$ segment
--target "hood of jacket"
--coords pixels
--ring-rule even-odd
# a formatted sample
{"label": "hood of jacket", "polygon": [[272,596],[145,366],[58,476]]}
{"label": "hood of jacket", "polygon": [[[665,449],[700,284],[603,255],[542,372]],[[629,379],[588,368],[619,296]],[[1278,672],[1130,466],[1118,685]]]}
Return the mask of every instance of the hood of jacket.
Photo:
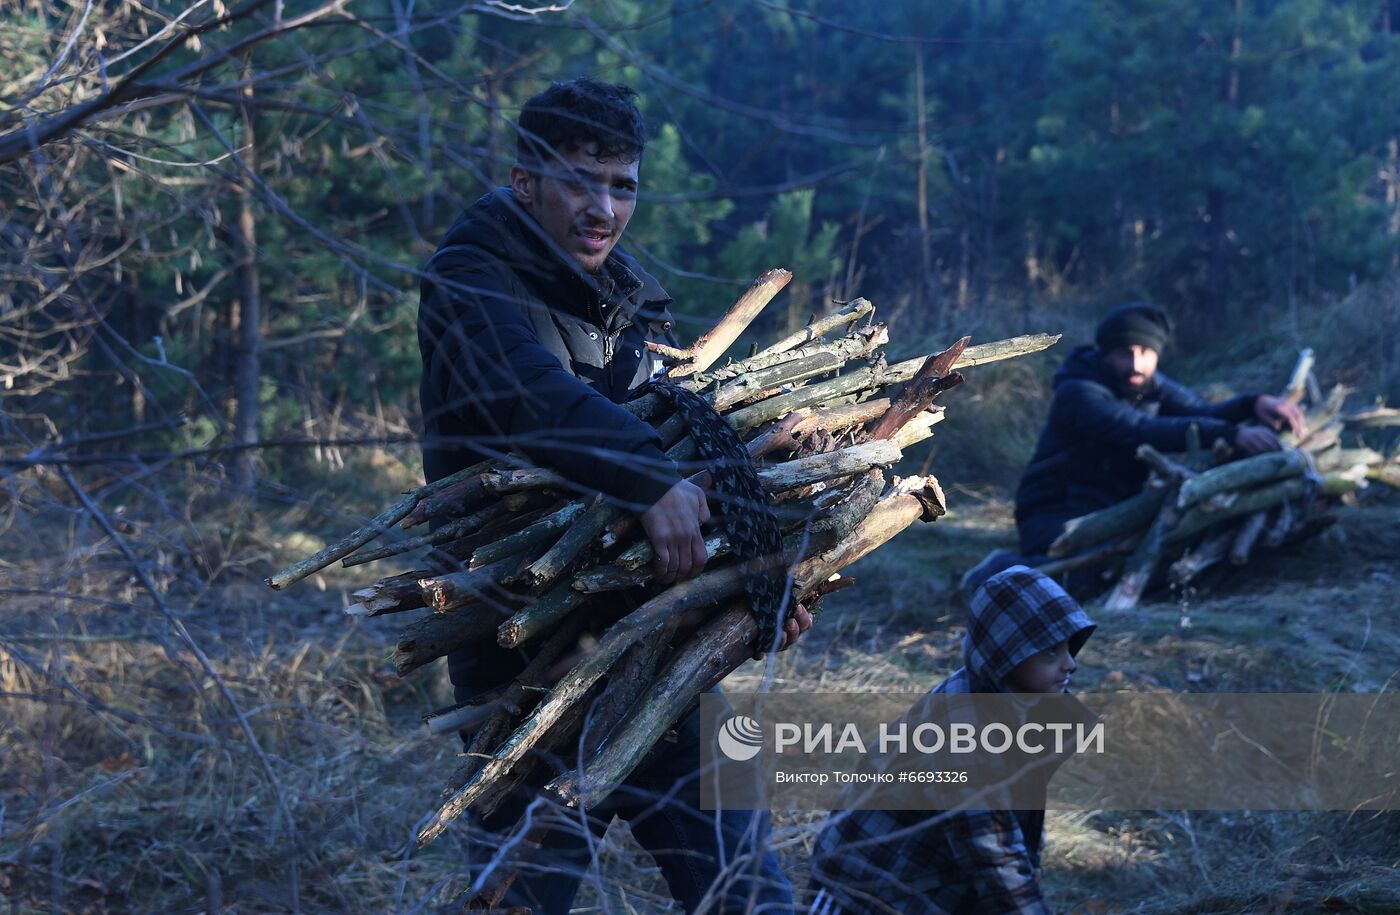
{"label": "hood of jacket", "polygon": [[1075,656],[1097,626],[1079,604],[1048,576],[1020,564],[989,578],[974,594],[971,605],[968,633],[964,641],[964,671],[973,692],[1009,692],[1008,676],[1018,664],[1037,653],[1068,640],[1070,653]]}
{"label": "hood of jacket", "polygon": [[438,255],[465,247],[478,247],[510,265],[518,275],[530,283],[542,300],[568,308],[578,303],[579,317],[592,320],[598,316],[589,313],[585,304],[599,300],[615,300],[629,317],[641,312],[641,317],[655,321],[672,299],[658,282],[619,246],[614,248],[599,274],[588,273],[553,241],[535,219],[519,205],[510,187],[499,187],[480,198],[459,217],[443,239]]}

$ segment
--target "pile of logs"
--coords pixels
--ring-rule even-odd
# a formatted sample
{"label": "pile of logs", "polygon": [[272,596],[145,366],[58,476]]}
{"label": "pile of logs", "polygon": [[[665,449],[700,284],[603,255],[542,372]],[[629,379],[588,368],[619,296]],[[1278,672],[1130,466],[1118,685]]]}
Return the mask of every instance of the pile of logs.
{"label": "pile of logs", "polygon": [[1236,459],[1225,446],[1203,452],[1197,435],[1185,456],[1166,456],[1149,445],[1140,446],[1136,456],[1151,468],[1147,486],[1137,496],[1103,510],[1070,521],[1048,550],[1049,561],[1039,567],[1052,576],[1076,569],[1100,569],[1106,581],[1117,579],[1105,602],[1110,609],[1130,609],[1150,586],[1163,582],[1179,590],[1213,567],[1246,564],[1256,553],[1310,537],[1337,520],[1327,509],[1373,480],[1400,487],[1400,463],[1369,448],[1344,446],[1343,433],[1400,424],[1400,411],[1383,408],[1348,414],[1342,410],[1348,390],[1339,385],[1324,397],[1312,372],[1313,351],[1303,350],[1282,396],[1301,406],[1306,401],[1307,432],[1300,441],[1288,432],[1281,436],[1283,450]]}
{"label": "pile of logs", "polygon": [[[888,365],[881,351],[889,336],[863,298],[744,359],[711,368],[791,275],[777,269],[760,276],[714,329],[685,350],[657,347],[677,385],[702,396],[742,439],[783,533],[783,555],[743,558],[721,532],[707,535],[709,561],[701,575],[669,587],[650,586],[654,556],[635,518],[603,499],[583,495],[555,471],[503,460],[484,462],[409,493],[358,531],[267,579],[278,590],[338,560],[349,566],[425,549],[441,566],[388,576],[357,592],[350,613],[370,617],[427,607],[431,611],[404,628],[393,657],[401,676],[459,648],[488,643],[533,650],[524,673],[486,702],[439,713],[428,723],[440,732],[471,725],[474,740],[437,816],[420,832],[418,843],[427,844],[464,811],[490,812],[528,773],[541,749],[582,746],[583,767],[561,773],[543,791],[565,806],[596,802],[618,785],[701,693],[759,651],[757,623],[745,595],[745,581],[754,574],[787,575],[791,601],[813,606],[826,594],[851,584],[840,572],[917,520],[931,521],[945,512],[944,496],[932,475],[886,479],[884,472],[945,417],[936,397],[963,382],[959,369],[1043,350],[1059,337],[1036,334],[973,347],[966,336],[941,353]],[[679,466],[697,466],[697,447],[681,417],[655,392],[623,405],[654,428]],[[371,548],[370,543],[399,524],[410,529],[432,521],[436,526],[426,535]],[[637,609],[624,613],[616,591],[650,587]],[[702,463],[691,479],[707,489],[710,478]]]}

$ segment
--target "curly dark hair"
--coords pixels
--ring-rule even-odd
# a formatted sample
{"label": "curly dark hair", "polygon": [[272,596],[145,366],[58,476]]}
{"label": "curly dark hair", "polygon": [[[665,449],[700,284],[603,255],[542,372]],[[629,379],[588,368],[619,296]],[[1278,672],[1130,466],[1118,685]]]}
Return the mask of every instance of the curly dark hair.
{"label": "curly dark hair", "polygon": [[517,156],[520,163],[530,165],[543,163],[556,153],[596,147],[598,158],[640,159],[646,142],[646,128],[641,114],[635,103],[637,92],[629,87],[582,78],[564,82],[556,82],[527,101],[518,120]]}

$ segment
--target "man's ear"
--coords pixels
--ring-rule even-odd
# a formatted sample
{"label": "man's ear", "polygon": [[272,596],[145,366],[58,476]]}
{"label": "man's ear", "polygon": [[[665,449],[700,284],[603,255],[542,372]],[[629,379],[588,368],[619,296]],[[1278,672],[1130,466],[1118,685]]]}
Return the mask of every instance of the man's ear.
{"label": "man's ear", "polygon": [[510,180],[510,185],[519,204],[527,210],[531,209],[535,188],[536,177],[519,164],[511,167]]}

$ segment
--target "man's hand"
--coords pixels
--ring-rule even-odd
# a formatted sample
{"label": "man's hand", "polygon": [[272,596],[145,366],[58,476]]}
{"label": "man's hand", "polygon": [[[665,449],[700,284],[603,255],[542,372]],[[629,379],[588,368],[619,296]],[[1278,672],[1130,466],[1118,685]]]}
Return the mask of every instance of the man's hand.
{"label": "man's hand", "polygon": [[1261,422],[1276,430],[1282,429],[1285,424],[1299,440],[1307,434],[1305,417],[1297,405],[1286,399],[1264,394],[1257,398],[1254,407],[1255,414]]}
{"label": "man's hand", "polygon": [[1260,426],[1240,426],[1236,435],[1235,446],[1248,455],[1257,455],[1265,452],[1282,450],[1282,446],[1274,432]]}
{"label": "man's hand", "polygon": [[674,485],[666,494],[641,516],[641,524],[655,553],[654,580],[662,585],[688,579],[699,573],[708,559],[700,526],[710,518],[705,492],[695,484],[682,480]]}
{"label": "man's hand", "polygon": [[[787,620],[783,628],[782,639],[777,650],[781,652],[786,650],[796,642],[802,634],[809,630],[813,624],[813,616],[802,603],[798,603],[791,618]],[[766,650],[758,650],[754,656],[755,660],[763,660],[766,655]]]}

